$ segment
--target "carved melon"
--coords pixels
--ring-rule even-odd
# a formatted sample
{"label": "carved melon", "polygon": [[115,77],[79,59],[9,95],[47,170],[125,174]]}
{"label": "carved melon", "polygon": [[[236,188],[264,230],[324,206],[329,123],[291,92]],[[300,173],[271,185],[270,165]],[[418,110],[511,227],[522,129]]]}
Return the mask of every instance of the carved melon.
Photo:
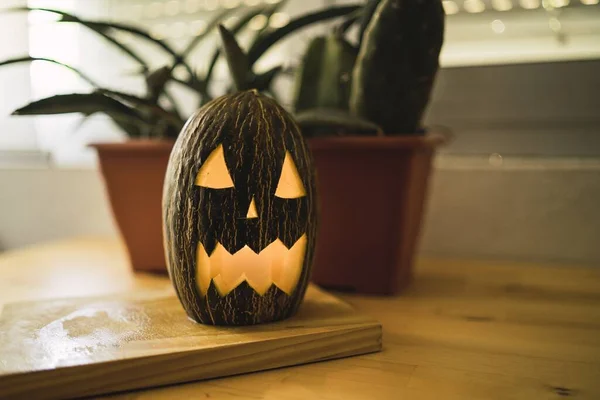
{"label": "carved melon", "polygon": [[178,138],[170,158],[163,195],[164,240],[169,273],[179,298],[189,316],[197,322],[219,325],[245,325],[276,321],[293,315],[300,305],[308,283],[316,236],[317,220],[315,179],[310,154],[297,126],[291,116],[273,100],[253,90],[220,97],[206,104],[189,119]]}

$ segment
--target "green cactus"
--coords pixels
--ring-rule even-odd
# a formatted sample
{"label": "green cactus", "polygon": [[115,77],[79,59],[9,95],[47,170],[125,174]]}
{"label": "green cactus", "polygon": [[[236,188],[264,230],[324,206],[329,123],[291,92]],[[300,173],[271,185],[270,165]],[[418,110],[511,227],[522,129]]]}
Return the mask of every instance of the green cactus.
{"label": "green cactus", "polygon": [[350,99],[350,110],[353,114],[373,122],[381,126],[386,134],[407,134],[420,132],[422,115],[427,104],[439,65],[438,59],[443,41],[444,29],[444,11],[440,0],[381,0],[366,28],[354,70]]}
{"label": "green cactus", "polygon": [[360,16],[358,22],[359,22],[358,33],[358,40],[359,48],[362,43],[365,31],[375,12],[381,0],[367,0],[367,1],[363,8]]}
{"label": "green cactus", "polygon": [[354,66],[358,50],[350,44],[340,35],[334,33],[326,37],[317,37],[312,40],[297,72],[295,83],[294,108],[296,112],[317,108],[330,108],[347,110],[349,101],[352,70]]}

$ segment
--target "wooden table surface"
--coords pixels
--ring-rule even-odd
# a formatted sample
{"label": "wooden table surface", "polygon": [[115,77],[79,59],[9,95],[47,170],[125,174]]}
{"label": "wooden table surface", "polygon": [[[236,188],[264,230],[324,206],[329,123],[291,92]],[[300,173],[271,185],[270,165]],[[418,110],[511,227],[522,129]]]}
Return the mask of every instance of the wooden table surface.
{"label": "wooden table surface", "polygon": [[[423,259],[418,264],[415,282],[404,294],[394,297],[341,296],[360,310],[380,320],[384,329],[384,349],[381,353],[214,380],[121,394],[113,397],[131,399],[211,398],[220,399],[411,399],[557,399],[567,397],[577,399],[600,399],[600,268],[536,266],[504,262],[484,262],[432,259]],[[168,278],[134,273],[129,270],[121,243],[114,239],[90,238],[63,241],[0,254],[0,308],[10,302],[51,298],[97,295],[147,289],[172,291]]]}

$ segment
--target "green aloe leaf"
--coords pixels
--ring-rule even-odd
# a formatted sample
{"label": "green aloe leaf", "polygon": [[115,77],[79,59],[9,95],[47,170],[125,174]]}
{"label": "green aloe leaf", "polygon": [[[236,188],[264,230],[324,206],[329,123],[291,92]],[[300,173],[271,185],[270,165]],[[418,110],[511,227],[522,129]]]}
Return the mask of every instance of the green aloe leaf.
{"label": "green aloe leaf", "polygon": [[38,61],[49,62],[61,66],[70,70],[76,73],[80,77],[95,88],[99,86],[90,78],[82,72],[76,68],[69,65],[50,58],[24,56],[20,57],[6,60],[0,62],[0,67],[5,65],[9,65],[19,63]]}
{"label": "green aloe leaf", "polygon": [[356,23],[361,19],[364,12],[364,8],[361,8],[349,14],[336,29],[337,34],[342,36],[345,35],[349,28]]}
{"label": "green aloe leaf", "polygon": [[112,90],[102,89],[99,92],[108,96],[108,97],[115,98],[124,103],[129,103],[131,104],[141,111],[147,111],[155,117],[157,118],[166,120],[167,122],[175,127],[182,128],[184,121],[176,114],[166,110],[156,103],[150,100],[130,94]]}
{"label": "green aloe leaf", "polygon": [[361,5],[347,5],[345,6],[336,6],[315,12],[306,14],[291,20],[287,25],[275,30],[266,32],[258,37],[248,52],[248,62],[250,67],[274,44],[288,35],[298,30],[306,27],[312,24],[343,16],[351,13],[361,8]]}
{"label": "green aloe leaf", "polygon": [[152,101],[153,103],[157,103],[159,98],[164,91],[166,83],[171,79],[172,75],[172,67],[168,66],[164,66],[149,73],[146,77],[147,92],[148,99]]}
{"label": "green aloe leaf", "polygon": [[[256,16],[264,12],[267,14],[268,10],[272,10],[277,9],[273,6],[268,8],[262,7],[256,7],[251,9],[240,18],[229,30],[231,34],[235,35],[239,32]],[[221,48],[217,47],[210,58],[209,64],[204,80],[206,82],[210,82],[211,77],[217,62],[221,54]]]}
{"label": "green aloe leaf", "polygon": [[251,80],[251,74],[247,57],[246,55],[237,42],[233,34],[226,29],[223,25],[219,25],[219,31],[229,69],[235,86],[238,91],[249,89],[248,85]]}
{"label": "green aloe leaf", "polygon": [[[283,70],[283,66],[277,66],[272,68],[261,74],[255,74],[250,72],[244,87],[247,89],[255,89],[261,92],[266,93],[278,101],[278,97],[274,91],[270,88],[275,77],[280,74]],[[238,89],[232,86],[228,88],[227,93],[231,93]]]}
{"label": "green aloe leaf", "polygon": [[197,93],[202,94],[205,92],[205,88],[202,81],[194,81],[181,79],[174,77],[173,76],[172,80],[177,83],[190,89],[197,92]]}
{"label": "green aloe leaf", "polygon": [[142,69],[142,73],[148,72],[149,68],[148,64],[130,48],[111,36],[107,34],[103,34],[102,32],[96,32],[99,34],[106,40],[118,48],[124,53],[126,54],[134,60],[140,65]]}
{"label": "green aloe leaf", "polygon": [[77,93],[56,95],[32,102],[27,105],[16,110],[11,114],[16,115],[42,115],[53,114],[76,113],[81,113],[89,115],[97,112],[108,111],[136,117],[138,113],[121,103],[101,93],[93,92],[95,93]]}
{"label": "green aloe leaf", "polygon": [[78,93],[58,95],[53,96],[32,102],[14,111],[12,115],[45,115],[75,113],[81,113],[85,115],[91,115],[95,113],[103,113],[107,115],[131,137],[137,137],[141,136],[143,132],[151,127],[139,112],[115,99],[98,92],[91,93]]}

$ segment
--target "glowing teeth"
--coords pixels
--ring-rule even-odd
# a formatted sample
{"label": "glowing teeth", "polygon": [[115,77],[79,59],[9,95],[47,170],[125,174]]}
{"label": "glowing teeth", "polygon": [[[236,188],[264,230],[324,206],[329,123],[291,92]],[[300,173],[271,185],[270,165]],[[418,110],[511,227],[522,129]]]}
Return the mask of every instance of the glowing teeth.
{"label": "glowing teeth", "polygon": [[301,273],[306,249],[307,240],[306,235],[302,235],[289,250],[278,238],[257,254],[247,246],[244,247],[232,255],[218,242],[211,256],[207,254],[202,244],[198,244],[196,253],[197,279],[198,288],[203,296],[207,293],[211,280],[213,281],[220,295],[225,296],[245,280],[258,294],[263,295],[274,284],[290,296],[296,286]]}

